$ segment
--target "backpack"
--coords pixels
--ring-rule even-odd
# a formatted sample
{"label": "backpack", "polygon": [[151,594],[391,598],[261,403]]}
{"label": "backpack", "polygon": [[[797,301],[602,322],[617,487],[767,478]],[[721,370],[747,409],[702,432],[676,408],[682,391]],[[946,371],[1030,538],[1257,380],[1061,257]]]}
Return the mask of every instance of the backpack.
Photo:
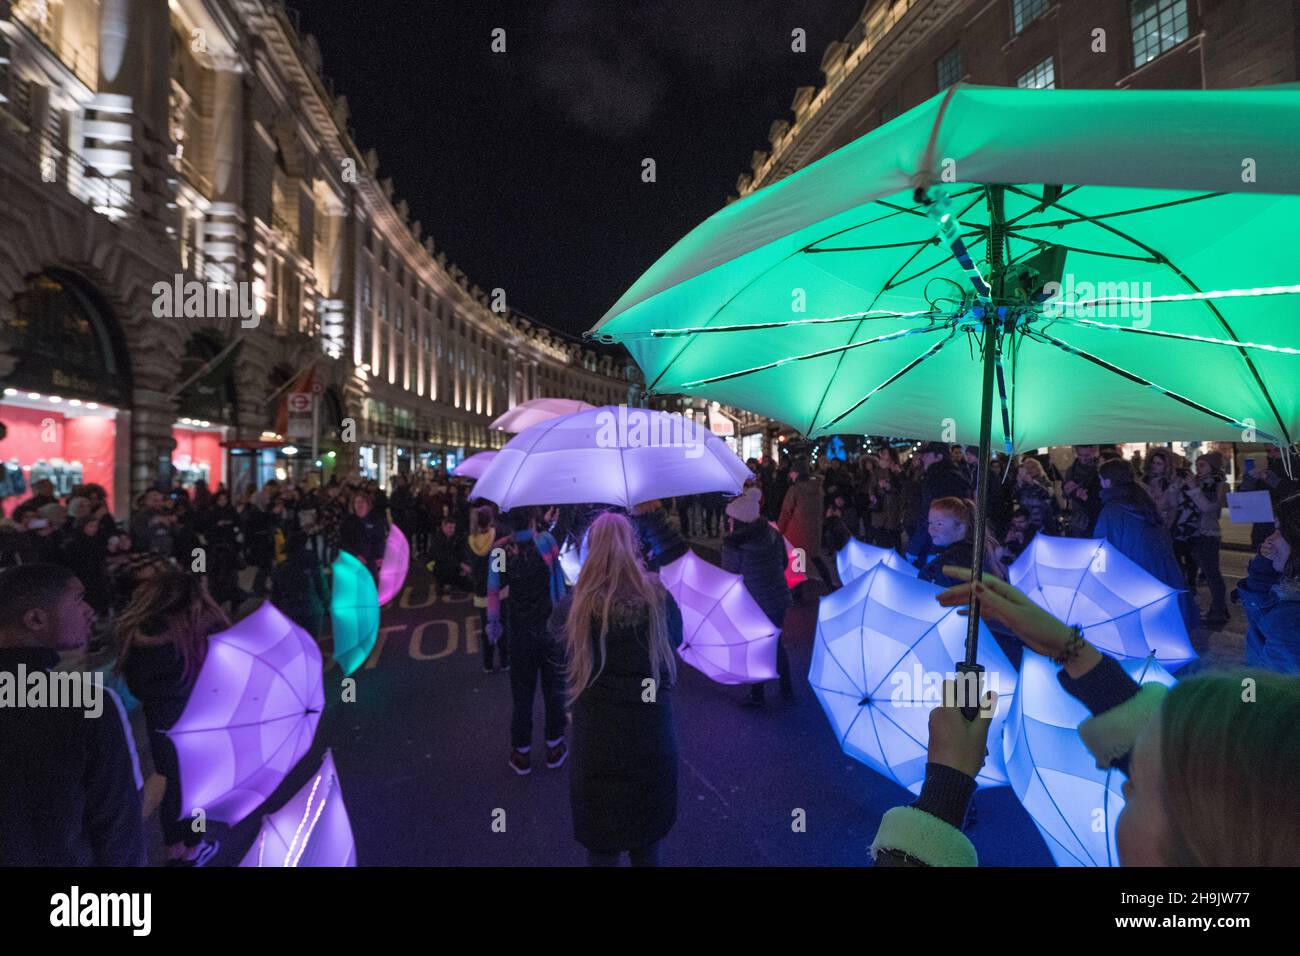
{"label": "backpack", "polygon": [[534,615],[549,615],[551,610],[551,568],[538,549],[536,536],[522,542],[512,537],[505,546],[505,582],[509,588],[509,597],[512,617],[517,614]]}

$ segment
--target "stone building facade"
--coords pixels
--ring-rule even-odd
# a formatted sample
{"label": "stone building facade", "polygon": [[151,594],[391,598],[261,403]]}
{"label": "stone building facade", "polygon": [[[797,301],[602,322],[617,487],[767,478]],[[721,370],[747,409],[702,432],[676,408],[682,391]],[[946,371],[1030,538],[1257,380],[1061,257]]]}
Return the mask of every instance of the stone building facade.
{"label": "stone building facade", "polygon": [[278,475],[358,470],[381,478],[502,445],[508,436],[488,430],[489,421],[518,402],[541,396],[576,397],[595,404],[642,403],[641,374],[625,355],[592,350],[508,309],[498,291],[480,289],[436,245],[381,173],[377,154],[360,149],[349,132],[347,99],[332,92],[316,43],[278,0],[0,0],[0,399],[0,462],[27,479],[50,472],[108,484],[119,512],[145,487],[163,479],[204,477],[237,488]]}

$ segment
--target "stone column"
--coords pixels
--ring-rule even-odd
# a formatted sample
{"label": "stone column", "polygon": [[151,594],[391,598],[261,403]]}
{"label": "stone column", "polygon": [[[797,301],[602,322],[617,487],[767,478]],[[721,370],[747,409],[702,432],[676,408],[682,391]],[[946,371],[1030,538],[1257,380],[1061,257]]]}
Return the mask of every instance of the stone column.
{"label": "stone column", "polygon": [[207,278],[216,281],[235,281],[245,276],[244,249],[245,217],[243,211],[244,75],[242,63],[234,56],[214,53],[212,81],[212,118],[208,141],[211,154],[209,169],[214,191],[213,202],[204,218],[204,250]]}

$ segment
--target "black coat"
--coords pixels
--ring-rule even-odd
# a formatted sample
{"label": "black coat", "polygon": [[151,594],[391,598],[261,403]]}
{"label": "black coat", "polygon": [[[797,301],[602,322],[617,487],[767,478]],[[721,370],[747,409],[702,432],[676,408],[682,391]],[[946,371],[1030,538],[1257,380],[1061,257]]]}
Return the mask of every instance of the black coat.
{"label": "black coat", "polygon": [[660,508],[646,512],[629,516],[637,533],[646,567],[651,571],[656,571],[683,556],[689,548],[682,535],[668,520],[666,511]]}
{"label": "black coat", "polygon": [[[128,741],[118,708],[105,690],[101,714],[93,719],[80,709],[0,707],[0,866],[145,866],[145,848],[141,810]],[[58,654],[41,649],[0,650],[0,670],[14,673],[21,662],[29,673],[56,665]]]}
{"label": "black coat", "polygon": [[764,519],[740,525],[722,541],[721,562],[723,569],[742,576],[746,589],[776,627],[782,628],[786,611],[793,603],[785,577],[787,558],[784,541],[779,532]]}
{"label": "black coat", "polygon": [[[643,701],[643,681],[650,676],[647,637],[649,623],[648,608],[632,599],[615,601],[606,642],[607,656],[602,670],[596,650],[598,676],[574,702],[571,735],[570,793],[575,839],[591,851],[610,852],[639,849],[665,837],[676,821],[678,761],[672,690],[666,673],[660,673],[654,703]],[[682,617],[676,602],[664,592],[670,642],[677,647],[682,640]],[[561,640],[571,604],[571,595],[558,602],[548,623],[552,639]],[[598,633],[599,621],[593,621],[593,641]]]}
{"label": "black coat", "polygon": [[287,617],[308,632],[312,637],[317,638],[323,633],[328,594],[319,557],[312,549],[305,547],[296,553],[292,554],[272,572],[272,603]]}
{"label": "black coat", "polygon": [[349,514],[343,519],[340,530],[339,547],[352,554],[364,563],[374,573],[378,563],[384,556],[388,532],[385,522],[378,511],[371,511],[364,519],[354,514]]}

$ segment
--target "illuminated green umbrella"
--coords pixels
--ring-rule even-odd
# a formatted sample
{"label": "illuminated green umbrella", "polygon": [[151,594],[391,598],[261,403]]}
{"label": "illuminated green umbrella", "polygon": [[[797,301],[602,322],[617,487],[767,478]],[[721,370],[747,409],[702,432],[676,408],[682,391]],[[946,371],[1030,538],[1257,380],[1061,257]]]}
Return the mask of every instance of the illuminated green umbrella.
{"label": "illuminated green umbrella", "polygon": [[655,392],[696,394],[780,419],[813,436],[837,433],[889,434],[981,444],[986,462],[991,428],[1008,451],[1067,442],[1253,439],[1290,443],[1300,430],[1300,265],[1300,87],[1222,91],[1025,90],[958,85],[817,162],[723,209],[683,238],[643,275],[589,334],[628,346]]}
{"label": "illuminated green umbrella", "polygon": [[333,641],[333,656],[346,676],[352,674],[366,661],[376,644],[380,618],[378,593],[375,581],[367,567],[348,551],[340,551],[332,567],[331,613]]}

